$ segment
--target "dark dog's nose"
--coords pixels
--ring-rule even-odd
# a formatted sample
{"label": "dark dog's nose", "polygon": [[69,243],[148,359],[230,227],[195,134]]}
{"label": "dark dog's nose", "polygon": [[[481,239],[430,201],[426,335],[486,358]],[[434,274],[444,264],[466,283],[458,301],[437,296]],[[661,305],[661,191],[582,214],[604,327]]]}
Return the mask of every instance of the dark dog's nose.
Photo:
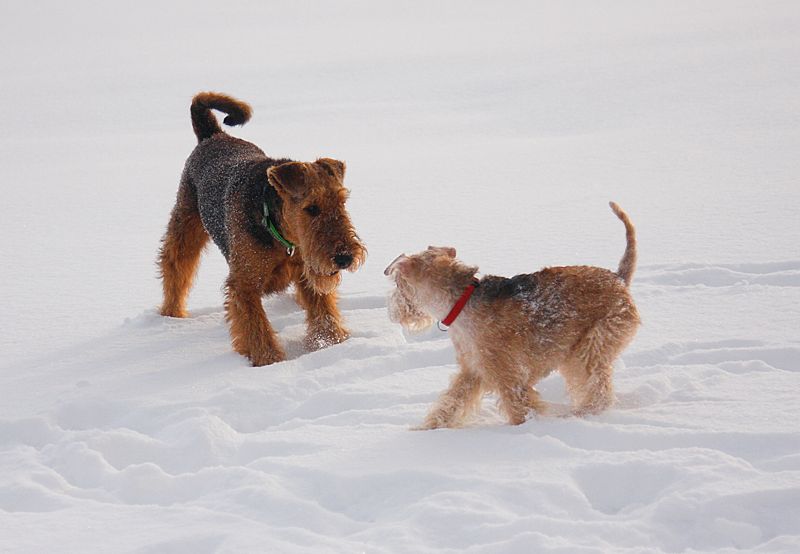
{"label": "dark dog's nose", "polygon": [[346,269],[350,267],[353,261],[353,256],[346,254],[339,254],[334,256],[333,260],[336,265],[341,269]]}

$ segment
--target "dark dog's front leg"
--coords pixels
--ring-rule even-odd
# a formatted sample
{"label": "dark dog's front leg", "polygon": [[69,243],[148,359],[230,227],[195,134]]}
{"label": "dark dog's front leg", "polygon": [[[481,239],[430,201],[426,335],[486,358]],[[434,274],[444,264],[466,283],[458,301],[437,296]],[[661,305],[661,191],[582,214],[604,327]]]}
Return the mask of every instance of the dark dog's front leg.
{"label": "dark dog's front leg", "polygon": [[306,311],[307,332],[304,343],[306,350],[313,351],[342,342],[350,336],[348,330],[343,326],[341,316],[337,304],[337,294],[335,290],[331,293],[323,294],[316,291],[302,279],[297,284],[297,299]]}
{"label": "dark dog's front leg", "polygon": [[247,356],[254,366],[264,366],[285,360],[285,354],[278,341],[275,333],[267,318],[261,303],[261,293],[257,288],[244,286],[229,277],[226,286],[226,317],[230,325],[230,332],[234,349],[241,354]]}

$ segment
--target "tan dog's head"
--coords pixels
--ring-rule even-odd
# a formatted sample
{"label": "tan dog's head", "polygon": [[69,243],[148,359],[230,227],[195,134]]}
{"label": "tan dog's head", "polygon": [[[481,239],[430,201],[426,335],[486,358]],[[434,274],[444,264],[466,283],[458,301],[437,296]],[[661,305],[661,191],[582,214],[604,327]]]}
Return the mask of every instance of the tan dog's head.
{"label": "tan dog's head", "polygon": [[452,306],[452,297],[458,297],[477,271],[477,267],[467,266],[456,260],[456,250],[451,247],[437,247],[429,246],[427,250],[413,255],[400,255],[385,269],[384,274],[393,279],[397,287],[391,294],[388,307],[390,320],[412,331],[424,330],[446,314]]}
{"label": "tan dog's head", "polygon": [[298,162],[287,162],[268,169],[268,179],[283,201],[282,214],[283,230],[287,239],[296,245],[303,262],[303,277],[314,289],[323,294],[332,292],[339,284],[342,270],[354,271],[362,265],[366,257],[366,250],[355,231],[345,206],[349,192],[343,185],[345,166],[343,162],[328,158],[321,158],[312,163]]}

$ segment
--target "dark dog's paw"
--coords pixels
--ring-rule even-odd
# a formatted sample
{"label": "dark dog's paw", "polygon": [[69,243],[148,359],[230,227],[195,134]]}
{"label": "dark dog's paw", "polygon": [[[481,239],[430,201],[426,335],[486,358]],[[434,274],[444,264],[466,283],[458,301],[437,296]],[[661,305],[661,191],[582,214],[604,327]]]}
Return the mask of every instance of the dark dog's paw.
{"label": "dark dog's paw", "polygon": [[248,356],[253,366],[256,367],[265,366],[284,361],[286,358],[285,354],[281,351],[277,350],[269,350],[264,352],[254,353]]}
{"label": "dark dog's paw", "polygon": [[349,331],[336,325],[330,326],[310,328],[304,340],[304,346],[307,351],[315,351],[332,345],[341,343],[350,337]]}

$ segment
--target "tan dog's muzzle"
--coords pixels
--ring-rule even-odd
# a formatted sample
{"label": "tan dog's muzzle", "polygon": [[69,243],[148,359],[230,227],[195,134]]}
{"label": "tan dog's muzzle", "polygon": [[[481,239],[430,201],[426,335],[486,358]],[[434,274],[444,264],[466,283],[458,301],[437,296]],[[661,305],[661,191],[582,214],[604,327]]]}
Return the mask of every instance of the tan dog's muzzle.
{"label": "tan dog's muzzle", "polygon": [[407,258],[406,254],[402,254],[397,257],[389,264],[384,271],[384,275],[389,276],[396,270],[396,265],[403,259]]}

